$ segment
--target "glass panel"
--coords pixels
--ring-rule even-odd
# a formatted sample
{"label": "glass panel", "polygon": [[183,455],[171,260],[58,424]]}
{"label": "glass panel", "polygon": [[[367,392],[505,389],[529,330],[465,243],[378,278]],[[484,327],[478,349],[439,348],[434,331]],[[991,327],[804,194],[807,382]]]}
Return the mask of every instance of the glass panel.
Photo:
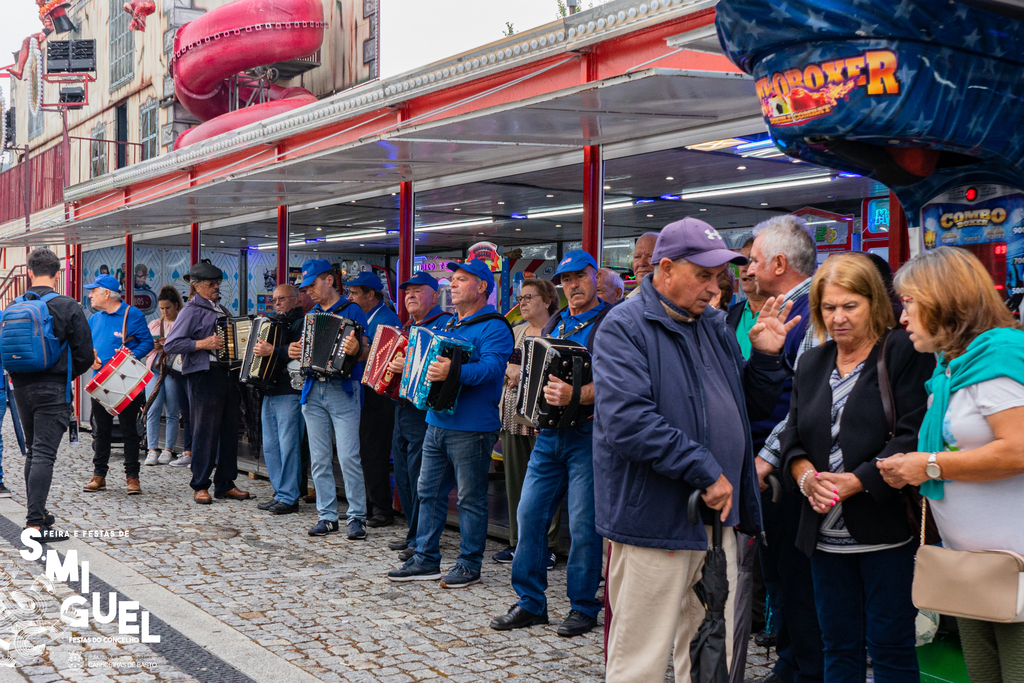
{"label": "glass panel", "polygon": [[132,80],[134,73],[134,33],[128,28],[131,18],[129,14],[123,10],[123,0],[110,0],[110,39],[109,43],[110,57],[110,88],[111,92],[126,84]]}
{"label": "glass panel", "polygon": [[515,248],[521,250],[521,258],[540,260],[553,260],[557,258],[557,243],[550,243],[548,244],[528,245]]}

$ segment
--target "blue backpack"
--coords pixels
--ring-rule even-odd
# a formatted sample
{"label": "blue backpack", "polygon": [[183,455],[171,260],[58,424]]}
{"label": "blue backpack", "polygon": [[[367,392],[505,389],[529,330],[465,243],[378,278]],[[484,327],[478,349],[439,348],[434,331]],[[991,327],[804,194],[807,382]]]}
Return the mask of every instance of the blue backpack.
{"label": "blue backpack", "polygon": [[53,320],[47,305],[48,301],[59,295],[53,291],[41,297],[33,292],[29,292],[16,298],[13,304],[4,311],[0,325],[0,358],[7,372],[22,373],[47,371],[56,364],[66,345],[56,338],[53,328]]}

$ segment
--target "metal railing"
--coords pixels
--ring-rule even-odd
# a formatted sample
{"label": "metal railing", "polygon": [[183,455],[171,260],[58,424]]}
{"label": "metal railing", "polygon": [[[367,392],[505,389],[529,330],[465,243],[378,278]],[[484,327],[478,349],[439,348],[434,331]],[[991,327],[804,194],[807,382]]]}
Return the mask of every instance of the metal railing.
{"label": "metal railing", "polygon": [[11,268],[0,282],[0,310],[5,310],[13,301],[17,297],[22,295],[26,291],[28,278],[26,266],[24,264],[20,264]]}

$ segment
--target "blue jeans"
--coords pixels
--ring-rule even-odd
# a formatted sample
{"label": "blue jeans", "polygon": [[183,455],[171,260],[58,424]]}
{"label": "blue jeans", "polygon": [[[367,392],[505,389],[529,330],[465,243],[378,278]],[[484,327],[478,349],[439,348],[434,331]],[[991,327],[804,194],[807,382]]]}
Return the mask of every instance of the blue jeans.
{"label": "blue jeans", "polygon": [[912,542],[897,548],[872,552],[841,554],[816,551],[811,559],[815,599],[824,642],[825,679],[830,683],[863,683],[866,676],[866,653],[872,657],[875,682],[880,683],[918,683],[919,671],[915,645],[915,622],[917,611],[911,599],[916,544]]}
{"label": "blue jeans", "polygon": [[333,472],[334,447],[332,443],[332,437],[337,446],[337,451],[343,477],[345,495],[348,503],[347,520],[366,520],[366,497],[364,480],[360,462],[359,427],[361,408],[361,387],[357,384],[352,394],[347,393],[339,381],[327,382],[314,381],[309,391],[306,404],[301,407],[308,434],[311,459],[311,474],[316,492],[319,519],[333,521],[338,519],[337,494]]}
{"label": "blue jeans", "polygon": [[395,407],[395,423],[392,441],[392,456],[394,469],[395,485],[402,510],[407,518],[408,526],[406,541],[408,546],[415,547],[417,534],[418,513],[417,486],[420,474],[423,444],[427,430],[426,411],[421,410],[410,404],[401,404]]}
{"label": "blue jeans", "polygon": [[[148,450],[157,450],[159,446],[159,427],[162,413],[166,413],[165,440],[165,449],[173,450],[176,442],[179,424],[179,414],[184,416],[185,445],[183,450],[191,451],[191,424],[186,383],[183,377],[169,372],[165,377],[159,393],[150,406],[146,420],[147,446]],[[148,401],[159,377],[155,373],[153,378],[146,388],[146,396]]]}
{"label": "blue jeans", "polygon": [[448,496],[453,487],[457,487],[458,495],[457,503],[460,533],[460,552],[456,562],[473,571],[480,572],[486,540],[488,517],[488,475],[493,447],[498,438],[498,432],[476,432],[449,430],[430,425],[427,430],[422,449],[422,458],[418,488],[419,513],[416,548],[416,561],[430,569],[439,569],[441,559],[439,541],[445,525],[448,508]]}
{"label": "blue jeans", "polygon": [[275,493],[274,498],[281,503],[292,505],[297,502],[299,494],[298,486],[301,466],[300,451],[304,427],[300,407],[298,394],[284,394],[273,396],[264,396],[261,411],[263,454],[270,480]]}
{"label": "blue jeans", "polygon": [[520,597],[519,605],[529,613],[540,614],[547,612],[545,592],[547,587],[548,528],[567,490],[571,543],[567,567],[567,592],[573,609],[595,618],[603,605],[596,595],[601,578],[602,544],[595,527],[595,516],[592,432],[593,424],[588,421],[577,429],[559,430],[541,430],[530,457],[517,514],[519,538],[512,566],[512,586]]}

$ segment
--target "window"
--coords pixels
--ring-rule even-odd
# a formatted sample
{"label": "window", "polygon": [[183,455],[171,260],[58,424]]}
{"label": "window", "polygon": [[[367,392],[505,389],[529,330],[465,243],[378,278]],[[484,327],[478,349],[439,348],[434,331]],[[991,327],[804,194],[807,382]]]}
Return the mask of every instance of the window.
{"label": "window", "polygon": [[32,109],[30,105],[28,108],[29,113],[28,122],[28,134],[30,139],[34,138],[42,134],[44,126],[44,110],[40,109],[37,113],[32,113]]}
{"label": "window", "polygon": [[103,142],[105,135],[106,123],[100,123],[92,131],[90,136],[95,139],[90,142],[90,177],[94,178],[103,175],[107,172],[107,155],[106,153],[107,143]]}
{"label": "window", "polygon": [[142,161],[158,156],[158,111],[158,101],[150,96],[140,108],[140,135],[139,139],[142,144]]}
{"label": "window", "polygon": [[131,18],[129,14],[123,10],[123,0],[110,0],[110,36],[109,45],[111,92],[128,83],[134,78],[134,33],[128,28]]}

